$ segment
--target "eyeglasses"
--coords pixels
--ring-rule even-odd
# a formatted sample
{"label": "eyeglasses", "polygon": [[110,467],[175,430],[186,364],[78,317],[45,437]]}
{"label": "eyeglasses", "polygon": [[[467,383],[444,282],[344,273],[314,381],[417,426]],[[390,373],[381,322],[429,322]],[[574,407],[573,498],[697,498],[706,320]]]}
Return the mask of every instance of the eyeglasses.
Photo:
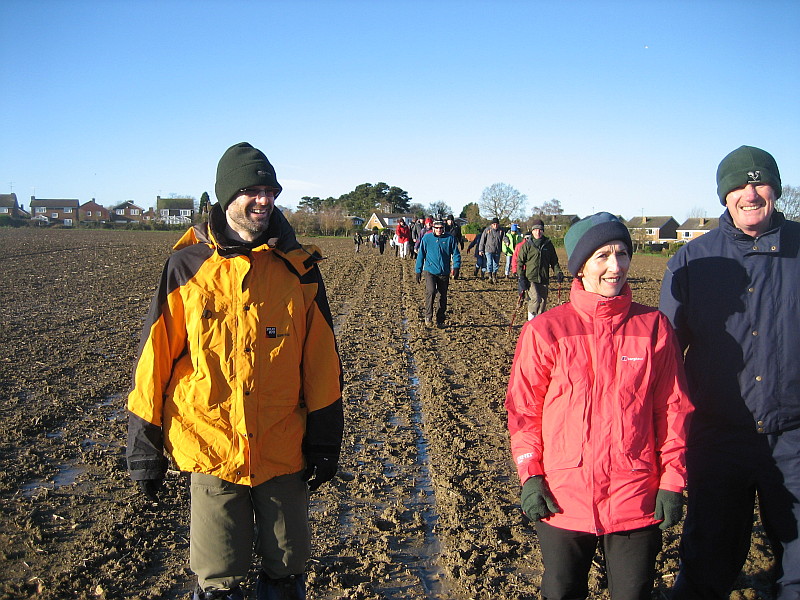
{"label": "eyeglasses", "polygon": [[433,229],[444,229],[444,227],[442,226],[433,226]]}
{"label": "eyeglasses", "polygon": [[244,188],[239,190],[239,194],[245,196],[249,198],[256,198],[261,196],[270,197],[274,197],[276,192],[274,189],[248,188]]}

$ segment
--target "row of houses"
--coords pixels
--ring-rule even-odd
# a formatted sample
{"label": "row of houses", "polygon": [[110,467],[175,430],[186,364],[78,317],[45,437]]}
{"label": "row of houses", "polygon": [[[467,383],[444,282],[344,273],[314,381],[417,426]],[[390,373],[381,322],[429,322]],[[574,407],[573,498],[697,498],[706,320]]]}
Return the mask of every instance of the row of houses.
{"label": "row of houses", "polygon": [[163,198],[157,195],[156,206],[146,210],[132,201],[127,201],[112,207],[106,207],[97,203],[95,199],[82,204],[76,199],[38,199],[32,195],[30,199],[29,212],[19,205],[15,192],[10,194],[0,194],[0,216],[7,215],[13,219],[31,219],[45,225],[58,225],[69,227],[92,223],[110,223],[125,224],[145,222],[157,222],[177,225],[192,224],[196,212],[193,198]]}
{"label": "row of houses", "polygon": [[[16,194],[0,194],[0,216],[7,215],[12,218],[37,220],[43,224],[58,224],[66,227],[92,223],[112,223],[125,224],[143,222],[158,222],[174,225],[184,225],[193,223],[196,213],[193,198],[156,197],[156,206],[146,210],[130,200],[109,208],[97,203],[94,199],[81,205],[77,199],[38,199],[32,195],[30,201],[30,212],[26,211],[19,205]],[[672,216],[642,216],[626,220],[620,217],[625,222],[631,233],[632,240],[637,247],[678,242],[687,242],[718,226],[719,218],[688,218],[680,225]],[[353,225],[370,230],[374,227],[393,230],[401,217],[410,223],[414,214],[375,212],[365,221],[353,216]],[[562,236],[571,225],[580,218],[576,215],[542,215],[543,220],[553,235]],[[462,219],[457,219],[462,225],[466,222]]]}

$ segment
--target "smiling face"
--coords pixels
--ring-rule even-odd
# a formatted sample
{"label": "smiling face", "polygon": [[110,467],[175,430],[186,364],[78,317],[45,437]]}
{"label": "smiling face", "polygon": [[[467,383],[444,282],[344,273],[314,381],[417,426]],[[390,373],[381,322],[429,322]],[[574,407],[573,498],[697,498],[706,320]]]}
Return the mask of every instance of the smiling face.
{"label": "smiling face", "polygon": [[251,242],[267,229],[274,206],[275,196],[275,190],[266,186],[254,186],[241,191],[237,197],[229,203],[225,214],[228,226],[242,241]]}
{"label": "smiling face", "polygon": [[775,206],[775,192],[771,186],[762,184],[757,185],[747,184],[728,193],[726,197],[726,205],[736,227],[752,237],[756,237],[764,233],[769,226]]}
{"label": "smiling face", "polygon": [[619,240],[614,240],[594,251],[577,275],[582,281],[585,290],[594,293],[610,298],[619,295],[626,281],[631,259],[626,244]]}

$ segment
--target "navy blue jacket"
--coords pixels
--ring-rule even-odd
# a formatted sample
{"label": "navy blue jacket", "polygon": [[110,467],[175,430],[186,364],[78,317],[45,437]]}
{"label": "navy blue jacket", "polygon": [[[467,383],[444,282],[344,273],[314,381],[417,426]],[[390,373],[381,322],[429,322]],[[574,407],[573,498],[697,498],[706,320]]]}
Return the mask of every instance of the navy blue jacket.
{"label": "navy blue jacket", "polygon": [[662,285],[660,307],[675,327],[682,348],[686,350],[685,363],[691,400],[695,405],[691,436],[695,441],[731,439],[750,433],[776,433],[800,427],[800,223],[786,220],[780,212],[773,213],[770,229],[758,238],[753,238],[735,227],[727,210],[721,217],[719,227],[688,243],[669,261]]}
{"label": "navy blue jacket", "polygon": [[415,267],[417,273],[425,271],[435,275],[449,275],[451,270],[451,254],[453,259],[452,268],[460,268],[461,261],[460,250],[455,238],[448,234],[437,236],[433,233],[427,233],[422,238],[420,243]]}

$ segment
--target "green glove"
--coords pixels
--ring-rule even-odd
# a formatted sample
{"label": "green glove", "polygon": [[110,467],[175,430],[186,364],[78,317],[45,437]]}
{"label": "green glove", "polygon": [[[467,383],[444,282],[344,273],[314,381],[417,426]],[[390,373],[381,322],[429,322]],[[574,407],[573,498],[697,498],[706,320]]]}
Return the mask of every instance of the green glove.
{"label": "green glove", "polygon": [[531,520],[538,521],[557,513],[561,513],[562,510],[556,502],[543,476],[533,476],[527,480],[523,486],[521,496],[521,504],[523,511]]}
{"label": "green glove", "polygon": [[682,493],[659,489],[656,497],[654,519],[663,521],[659,525],[660,530],[665,530],[677,524],[681,519],[683,515],[683,497]]}

